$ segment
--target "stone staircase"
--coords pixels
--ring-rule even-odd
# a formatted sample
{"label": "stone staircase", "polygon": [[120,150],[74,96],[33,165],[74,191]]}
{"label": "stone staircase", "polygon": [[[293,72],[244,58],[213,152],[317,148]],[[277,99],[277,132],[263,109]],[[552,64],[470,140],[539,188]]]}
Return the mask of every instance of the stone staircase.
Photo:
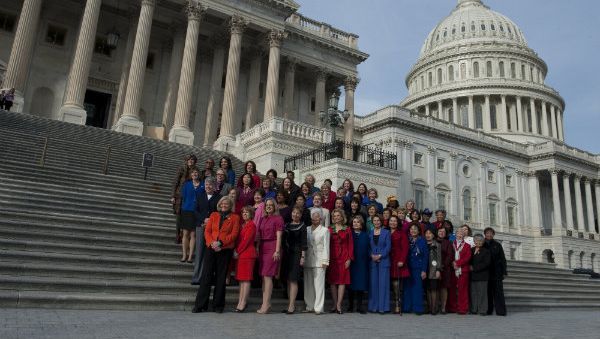
{"label": "stone staircase", "polygon": [[[88,127],[73,125],[26,115],[0,112],[0,307],[24,307],[149,310],[190,310],[197,289],[189,284],[193,265],[179,263],[180,249],[173,241],[174,218],[170,211],[169,198],[173,173],[183,155],[192,151],[199,155],[200,165],[209,156],[217,160],[223,154],[210,150],[185,146]],[[511,262],[505,287],[509,311],[558,308],[600,309],[600,282],[556,268],[551,264]],[[140,178],[141,152],[153,152],[158,160],[147,181]],[[103,174],[104,162],[95,158],[95,151],[100,153],[110,145],[115,158],[111,158],[107,175]],[[229,287],[227,307],[234,307],[237,296],[237,287]],[[274,294],[274,311],[283,308],[286,302],[277,290]],[[253,289],[250,310],[260,304],[260,289]],[[46,147],[44,166],[39,166],[45,143]],[[241,170],[241,161],[235,160],[236,169]]]}

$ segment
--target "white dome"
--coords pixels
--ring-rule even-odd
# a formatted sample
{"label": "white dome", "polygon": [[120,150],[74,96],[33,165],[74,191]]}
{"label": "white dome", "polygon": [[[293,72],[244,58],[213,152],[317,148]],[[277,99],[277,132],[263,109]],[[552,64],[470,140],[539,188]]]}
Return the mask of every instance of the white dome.
{"label": "white dome", "polygon": [[451,14],[443,20],[431,31],[422,47],[420,56],[422,57],[439,49],[449,47],[460,44],[469,43],[493,42],[514,44],[523,47],[528,48],[525,38],[518,26],[508,18],[503,15],[493,11],[483,4],[481,0],[458,0],[458,4]]}

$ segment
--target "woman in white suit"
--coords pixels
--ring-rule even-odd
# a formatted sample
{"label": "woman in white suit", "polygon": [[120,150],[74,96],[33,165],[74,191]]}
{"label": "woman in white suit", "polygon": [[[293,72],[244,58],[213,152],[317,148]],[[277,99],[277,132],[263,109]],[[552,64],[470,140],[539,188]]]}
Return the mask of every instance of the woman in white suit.
{"label": "woman in white suit", "polygon": [[319,208],[311,211],[312,226],[307,228],[307,241],[308,247],[304,263],[304,299],[306,304],[306,308],[305,312],[314,312],[319,315],[323,312],[325,295],[325,284],[326,270],[329,264],[330,236],[329,230],[323,224],[323,216]]}

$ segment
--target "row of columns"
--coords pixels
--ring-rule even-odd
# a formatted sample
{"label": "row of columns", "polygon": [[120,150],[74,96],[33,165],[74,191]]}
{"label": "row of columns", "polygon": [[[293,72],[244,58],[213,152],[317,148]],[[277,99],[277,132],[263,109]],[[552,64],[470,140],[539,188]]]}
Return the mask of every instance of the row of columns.
{"label": "row of columns", "polygon": [[[564,141],[563,128],[563,117],[562,113],[558,107],[545,101],[533,98],[524,98],[529,101],[531,113],[531,133],[553,138]],[[509,131],[523,133],[529,133],[526,127],[529,123],[525,112],[522,105],[524,97],[518,96],[514,96],[514,102],[508,103],[506,95],[500,95],[500,101],[499,110],[496,111],[496,127],[495,131],[508,133]],[[458,102],[459,98],[451,98],[452,102],[451,108],[453,113],[451,118],[446,112],[443,100],[438,100],[437,102],[424,105],[424,109],[425,115],[432,115],[432,110],[437,109],[437,118],[443,119],[455,124],[462,124],[460,115]],[[492,131],[491,120],[491,95],[483,95],[484,101],[482,109],[482,129],[487,132]],[[467,115],[468,113],[468,128],[476,129],[476,117],[475,113],[474,96],[468,96]],[[541,114],[541,130],[538,129],[538,110]],[[541,107],[541,111],[536,105],[538,102]],[[419,111],[423,111],[422,107]]]}
{"label": "row of columns", "polygon": [[[563,187],[563,197],[565,204],[565,217],[566,229],[571,231],[575,230],[593,233],[597,233],[595,229],[595,216],[600,216],[600,182],[595,182],[594,187],[594,194],[596,198],[596,203],[594,207],[592,192],[592,181],[588,178],[583,178],[584,192],[581,191],[581,186],[582,176],[557,169],[549,170],[551,178],[553,209],[554,229],[561,230],[563,226],[562,222],[563,220],[560,201],[561,201],[558,175],[562,175]],[[574,189],[575,209],[576,223],[573,217],[571,188],[571,179],[572,177]],[[585,223],[583,203],[584,196],[585,194],[585,215],[587,218],[587,224]]]}

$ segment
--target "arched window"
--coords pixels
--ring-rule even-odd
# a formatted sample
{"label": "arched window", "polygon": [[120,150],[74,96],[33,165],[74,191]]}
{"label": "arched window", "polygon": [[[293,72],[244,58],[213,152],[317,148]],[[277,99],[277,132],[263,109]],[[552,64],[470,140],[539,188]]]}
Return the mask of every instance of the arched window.
{"label": "arched window", "polygon": [[471,31],[474,32],[475,32],[476,28],[475,24],[476,23],[472,22],[471,27]]}
{"label": "arched window", "polygon": [[465,127],[468,127],[469,123],[468,111],[468,107],[465,105],[461,105],[460,110],[461,125]]}
{"label": "arched window", "polygon": [[478,62],[474,62],[473,65],[473,70],[474,78],[478,78],[479,76],[479,64]]}
{"label": "arched window", "polygon": [[490,119],[491,129],[493,130],[497,129],[497,114],[496,107],[495,105],[491,105],[490,108]]}
{"label": "arched window", "polygon": [[437,81],[438,85],[441,84],[442,84],[442,69],[440,68],[438,68],[437,73]]}
{"label": "arched window", "polygon": [[472,218],[471,194],[470,190],[466,189],[465,189],[463,193],[463,219],[466,221],[470,221]]}
{"label": "arched window", "polygon": [[492,77],[492,63],[491,61],[487,61],[486,66],[486,73],[487,77]]}
{"label": "arched window", "polygon": [[463,62],[460,66],[460,70],[461,78],[462,80],[466,79],[466,64],[464,63]]}
{"label": "arched window", "polygon": [[433,84],[432,72],[429,72],[428,75],[428,85],[430,88]]}
{"label": "arched window", "polygon": [[505,62],[501,61],[499,63],[499,71],[500,77],[504,78],[505,76],[505,72],[504,63]]}
{"label": "arched window", "polygon": [[450,65],[448,68],[448,80],[450,81],[454,81],[454,70],[453,65]]}
{"label": "arched window", "polygon": [[515,79],[516,77],[516,66],[514,62],[512,62],[511,65],[511,78]]}
{"label": "arched window", "polygon": [[475,128],[478,129],[483,129],[482,109],[482,105],[480,104],[476,104],[475,107]]}
{"label": "arched window", "polygon": [[522,80],[526,80],[526,74],[525,65],[521,65],[521,76]]}
{"label": "arched window", "polygon": [[466,27],[463,25],[461,28],[461,32],[464,33],[466,32]]}
{"label": "arched window", "polygon": [[420,80],[421,86],[421,90],[425,88],[425,84],[424,77],[425,76],[421,75]]}

